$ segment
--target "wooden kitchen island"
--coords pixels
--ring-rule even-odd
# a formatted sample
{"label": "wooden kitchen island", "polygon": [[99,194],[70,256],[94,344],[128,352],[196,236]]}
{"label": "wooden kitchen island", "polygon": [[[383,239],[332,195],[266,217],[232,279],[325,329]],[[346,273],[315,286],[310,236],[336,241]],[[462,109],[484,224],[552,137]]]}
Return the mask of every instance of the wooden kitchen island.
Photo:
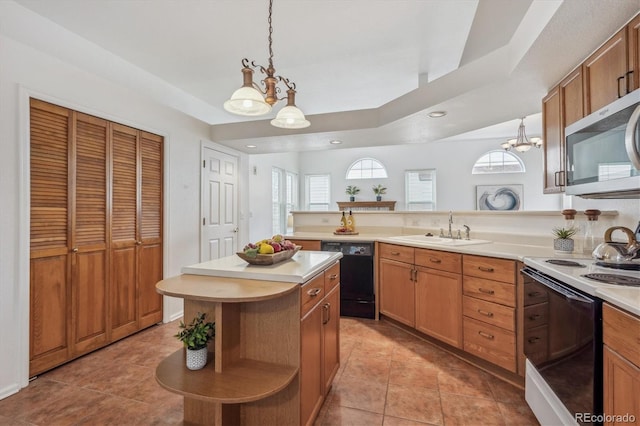
{"label": "wooden kitchen island", "polygon": [[248,265],[236,255],[183,268],[183,274],[160,281],[155,287],[160,294],[184,299],[184,318],[188,321],[199,312],[206,313],[209,320],[214,319],[216,324],[216,336],[209,345],[210,358],[203,370],[191,371],[185,367],[184,348],[161,361],[156,370],[156,380],[165,389],[184,396],[184,422],[191,424],[224,425],[293,425],[313,423],[339,365],[339,261],[341,253],[300,251],[291,259],[276,265],[262,266]]}

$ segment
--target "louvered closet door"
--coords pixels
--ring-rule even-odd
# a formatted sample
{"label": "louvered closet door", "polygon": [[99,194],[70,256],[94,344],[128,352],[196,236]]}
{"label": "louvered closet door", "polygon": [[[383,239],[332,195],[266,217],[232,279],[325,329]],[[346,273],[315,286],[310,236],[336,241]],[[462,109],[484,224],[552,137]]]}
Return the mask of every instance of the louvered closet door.
{"label": "louvered closet door", "polygon": [[163,188],[163,137],[140,131],[141,196],[140,237],[138,275],[138,293],[139,327],[143,328],[158,322],[162,321],[162,298],[155,289],[155,284],[163,278],[162,226],[163,220],[163,200],[162,196]]}
{"label": "louvered closet door", "polygon": [[30,350],[29,376],[32,376],[64,362],[69,356],[70,341],[68,316],[70,306],[68,302],[71,294],[68,277],[70,273],[69,247],[69,200],[68,193],[69,171],[69,153],[71,114],[69,110],[36,100],[30,99],[30,178],[31,182],[30,201]]}
{"label": "louvered closet door", "polygon": [[138,327],[137,318],[137,249],[139,220],[137,220],[139,208],[138,201],[139,197],[138,190],[138,130],[112,122],[111,127],[112,161],[112,205],[111,228],[111,305],[112,339],[115,340],[137,331]]}
{"label": "louvered closet door", "polygon": [[71,185],[73,197],[74,214],[72,218],[72,314],[74,355],[88,352],[107,343],[108,292],[107,207],[107,121],[91,116],[75,112],[74,128],[75,136],[71,154],[75,154],[75,184]]}

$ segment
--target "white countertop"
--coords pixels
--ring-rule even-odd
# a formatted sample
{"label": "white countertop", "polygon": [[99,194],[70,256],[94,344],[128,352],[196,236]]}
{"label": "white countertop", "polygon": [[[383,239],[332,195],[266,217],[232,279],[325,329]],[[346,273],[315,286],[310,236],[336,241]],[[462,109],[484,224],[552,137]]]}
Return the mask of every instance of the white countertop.
{"label": "white countertop", "polygon": [[[552,247],[503,242],[492,242],[481,244],[454,246],[413,241],[402,241],[395,239],[398,234],[368,232],[357,235],[334,235],[329,232],[297,232],[287,236],[287,238],[321,240],[325,241],[382,242],[400,245],[475,255],[501,258],[521,261],[544,272],[549,272],[543,260],[552,259],[570,259],[580,261],[581,259],[587,261],[587,270],[580,271],[569,268],[557,267],[553,269],[560,270],[560,276],[556,276],[575,288],[602,299],[636,315],[640,316],[640,288],[600,283],[580,277],[579,275],[595,271],[592,260],[584,254],[564,254],[556,252]],[[607,273],[638,276],[638,272],[606,269]],[[603,272],[601,267],[597,272]]]}
{"label": "white countertop", "polygon": [[343,255],[337,252],[309,251],[301,250],[290,259],[273,265],[251,265],[246,262],[236,255],[229,256],[193,265],[183,267],[181,273],[231,278],[238,278],[267,281],[275,281],[297,283],[304,283],[340,259]]}

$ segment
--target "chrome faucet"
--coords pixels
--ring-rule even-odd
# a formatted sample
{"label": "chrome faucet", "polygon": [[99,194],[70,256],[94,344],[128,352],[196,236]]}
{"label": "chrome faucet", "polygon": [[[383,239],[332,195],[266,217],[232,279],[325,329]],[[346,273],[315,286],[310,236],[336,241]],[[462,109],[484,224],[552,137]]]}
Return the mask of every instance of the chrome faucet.
{"label": "chrome faucet", "polygon": [[466,225],[463,225],[463,226],[465,229],[465,240],[470,240],[470,227]]}
{"label": "chrome faucet", "polygon": [[449,212],[448,229],[448,233],[447,237],[449,238],[453,238],[452,231],[452,224],[453,222],[452,211]]}

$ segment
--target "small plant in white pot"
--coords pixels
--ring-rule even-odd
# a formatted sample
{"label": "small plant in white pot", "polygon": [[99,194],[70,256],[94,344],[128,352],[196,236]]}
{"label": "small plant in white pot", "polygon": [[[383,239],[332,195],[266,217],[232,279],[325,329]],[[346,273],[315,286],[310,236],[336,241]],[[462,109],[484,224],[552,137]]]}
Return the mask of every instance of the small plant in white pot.
{"label": "small plant in white pot", "polygon": [[345,190],[346,194],[350,195],[350,200],[351,202],[355,201],[355,195],[356,195],[360,192],[360,188],[354,185],[348,185]]}
{"label": "small plant in white pot", "polygon": [[566,228],[562,227],[557,227],[553,229],[554,241],[554,250],[561,252],[569,253],[573,252],[574,248],[574,240],[570,237],[572,237],[577,233],[577,229],[573,227]]}
{"label": "small plant in white pot", "polygon": [[381,184],[377,184],[379,185],[373,187],[372,189],[374,193],[376,196],[376,201],[381,201],[382,197],[382,195],[386,193],[387,188],[382,186]]}
{"label": "small plant in white pot", "polygon": [[187,325],[181,321],[179,327],[182,330],[174,336],[180,340],[184,345],[186,349],[186,365],[188,369],[193,370],[203,369],[207,362],[207,343],[215,337],[215,322],[205,322],[206,314],[198,312],[195,318],[192,319],[191,323]]}

